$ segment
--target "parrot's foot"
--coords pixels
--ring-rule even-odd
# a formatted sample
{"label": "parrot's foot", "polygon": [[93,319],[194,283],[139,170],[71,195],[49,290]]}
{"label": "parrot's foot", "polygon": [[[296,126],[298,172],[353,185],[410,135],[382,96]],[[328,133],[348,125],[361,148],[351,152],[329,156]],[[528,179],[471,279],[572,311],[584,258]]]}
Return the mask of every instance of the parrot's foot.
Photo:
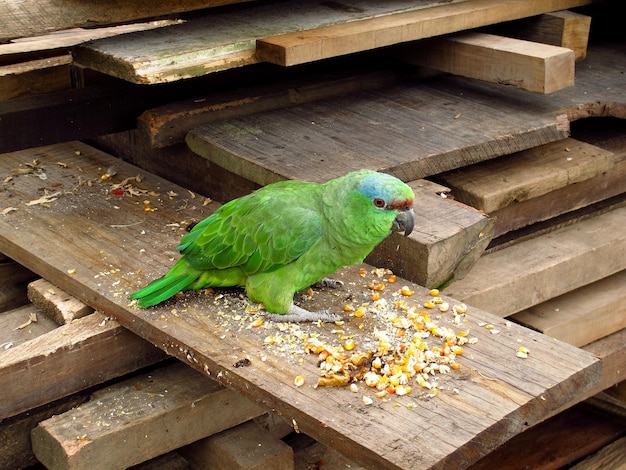
{"label": "parrot's foot", "polygon": [[312,312],[292,304],[287,313],[282,315],[276,314],[271,318],[276,321],[289,322],[317,322],[315,321],[333,322],[342,320],[342,317],[331,310],[323,310]]}
{"label": "parrot's foot", "polygon": [[345,284],[341,281],[330,278],[324,278],[316,283],[316,287],[324,288],[325,287],[336,289],[343,289]]}

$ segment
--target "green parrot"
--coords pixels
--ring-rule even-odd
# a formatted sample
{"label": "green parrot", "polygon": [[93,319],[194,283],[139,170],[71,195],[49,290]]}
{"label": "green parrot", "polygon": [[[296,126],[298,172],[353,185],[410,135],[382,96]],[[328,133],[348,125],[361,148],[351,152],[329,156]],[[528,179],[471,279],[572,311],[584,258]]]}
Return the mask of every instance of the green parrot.
{"label": "green parrot", "polygon": [[178,249],[182,256],[166,274],[130,296],[141,307],[153,306],[173,296],[181,290],[194,290],[210,287],[243,286],[250,301],[263,303],[268,312],[281,315],[280,321],[334,321],[341,317],[328,310],[310,312],[293,304],[294,293],[317,283],[339,287],[342,283],[325,278],[340,268],[362,262],[374,247],[394,231],[403,231],[406,237],[414,228],[413,191],[409,186],[393,176],[368,170],[358,170],[321,184],[292,180],[271,184],[243,197],[228,202],[184,235]]}

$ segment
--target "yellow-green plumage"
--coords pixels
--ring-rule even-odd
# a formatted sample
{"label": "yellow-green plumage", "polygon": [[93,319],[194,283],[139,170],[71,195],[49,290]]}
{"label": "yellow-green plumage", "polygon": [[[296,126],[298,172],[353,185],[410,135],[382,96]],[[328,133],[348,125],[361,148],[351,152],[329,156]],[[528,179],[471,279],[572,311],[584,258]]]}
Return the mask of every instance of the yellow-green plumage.
{"label": "yellow-green plumage", "polygon": [[315,283],[342,267],[361,262],[377,244],[390,234],[399,213],[410,214],[412,229],[412,190],[399,180],[391,176],[366,170],[360,170],[321,184],[298,181],[286,181],[269,185],[241,198],[226,203],[213,214],[195,226],[192,231],[183,237],[177,250],[183,255],[166,275],[129,296],[138,300],[138,306],[147,307],[160,303],[180,291],[210,287],[243,286],[252,301],[263,303],[269,312],[281,314],[288,312],[292,304],[294,293]]}

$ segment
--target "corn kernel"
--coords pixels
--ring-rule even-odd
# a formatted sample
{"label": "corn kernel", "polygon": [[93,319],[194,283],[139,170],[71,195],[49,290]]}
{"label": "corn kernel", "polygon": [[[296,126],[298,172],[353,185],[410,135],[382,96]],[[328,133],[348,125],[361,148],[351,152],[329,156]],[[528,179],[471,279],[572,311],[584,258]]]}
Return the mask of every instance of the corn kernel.
{"label": "corn kernel", "polygon": [[438,296],[440,293],[440,291],[438,289],[434,288],[429,291],[429,295],[433,296],[434,297]]}
{"label": "corn kernel", "polygon": [[413,291],[407,286],[403,286],[401,289],[401,294],[405,296],[411,296],[413,295]]}
{"label": "corn kernel", "polygon": [[299,387],[303,385],[304,383],[304,377],[301,375],[299,375],[295,377],[294,381],[294,385],[297,387]]}
{"label": "corn kernel", "polygon": [[262,325],[263,323],[263,322],[262,318],[256,318],[251,324],[252,327],[258,327]]}
{"label": "corn kernel", "polygon": [[358,307],[354,312],[354,316],[358,318],[360,318],[364,316],[365,312],[365,308],[363,307]]}
{"label": "corn kernel", "polygon": [[355,348],[355,344],[353,339],[346,339],[343,345],[344,350],[350,351],[354,349]]}

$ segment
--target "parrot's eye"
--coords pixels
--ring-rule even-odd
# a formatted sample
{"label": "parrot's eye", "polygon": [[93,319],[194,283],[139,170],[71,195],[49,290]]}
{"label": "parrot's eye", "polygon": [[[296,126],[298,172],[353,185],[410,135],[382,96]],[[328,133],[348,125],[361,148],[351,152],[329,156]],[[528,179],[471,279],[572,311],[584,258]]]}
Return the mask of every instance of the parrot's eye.
{"label": "parrot's eye", "polygon": [[386,201],[385,203],[384,199],[378,198],[374,198],[372,202],[373,202],[374,206],[378,208],[385,208],[386,206]]}

